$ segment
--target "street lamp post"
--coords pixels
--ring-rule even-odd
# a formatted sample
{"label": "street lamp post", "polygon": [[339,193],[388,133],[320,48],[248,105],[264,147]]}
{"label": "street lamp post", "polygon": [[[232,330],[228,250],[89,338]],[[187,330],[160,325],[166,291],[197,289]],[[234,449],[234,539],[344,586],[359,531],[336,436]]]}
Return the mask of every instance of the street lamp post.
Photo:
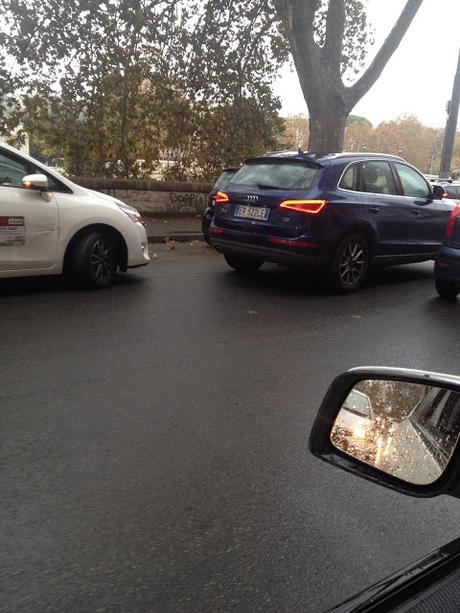
{"label": "street lamp post", "polygon": [[448,178],[450,174],[450,169],[453,149],[456,131],[459,107],[460,99],[460,49],[459,51],[457,68],[453,86],[451,101],[448,105],[448,117],[446,125],[439,175],[440,178]]}

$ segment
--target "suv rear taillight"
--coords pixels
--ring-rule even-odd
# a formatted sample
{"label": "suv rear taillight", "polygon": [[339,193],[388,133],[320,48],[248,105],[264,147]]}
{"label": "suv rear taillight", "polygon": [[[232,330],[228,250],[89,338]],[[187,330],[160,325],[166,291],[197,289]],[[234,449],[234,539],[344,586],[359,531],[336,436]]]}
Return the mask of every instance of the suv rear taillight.
{"label": "suv rear taillight", "polygon": [[460,214],[460,202],[457,202],[457,207],[453,210],[449,219],[447,227],[446,236],[447,239],[451,239],[452,237],[455,224],[456,217]]}
{"label": "suv rear taillight", "polygon": [[321,212],[327,205],[328,201],[324,200],[297,200],[289,200],[283,201],[279,207],[291,209],[300,212],[310,214],[317,214]]}
{"label": "suv rear taillight", "polygon": [[215,204],[222,204],[227,203],[229,202],[229,198],[227,194],[219,191],[216,195],[215,198]]}

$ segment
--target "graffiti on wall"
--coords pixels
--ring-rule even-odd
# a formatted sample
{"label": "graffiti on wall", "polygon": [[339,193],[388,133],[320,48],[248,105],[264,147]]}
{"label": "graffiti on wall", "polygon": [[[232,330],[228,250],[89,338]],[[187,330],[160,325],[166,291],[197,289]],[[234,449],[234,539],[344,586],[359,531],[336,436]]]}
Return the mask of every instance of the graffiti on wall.
{"label": "graffiti on wall", "polygon": [[183,207],[192,208],[195,210],[200,210],[204,209],[206,202],[206,195],[203,193],[191,193],[173,192],[169,192],[169,199],[170,203],[179,209]]}

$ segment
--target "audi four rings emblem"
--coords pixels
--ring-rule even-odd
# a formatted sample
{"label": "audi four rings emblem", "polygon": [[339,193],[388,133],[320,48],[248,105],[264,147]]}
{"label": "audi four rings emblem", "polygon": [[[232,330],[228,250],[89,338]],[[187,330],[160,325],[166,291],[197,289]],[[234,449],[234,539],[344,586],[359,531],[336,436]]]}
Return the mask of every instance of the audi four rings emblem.
{"label": "audi four rings emblem", "polygon": [[247,195],[244,197],[244,201],[248,203],[254,203],[258,201],[258,196],[256,195]]}

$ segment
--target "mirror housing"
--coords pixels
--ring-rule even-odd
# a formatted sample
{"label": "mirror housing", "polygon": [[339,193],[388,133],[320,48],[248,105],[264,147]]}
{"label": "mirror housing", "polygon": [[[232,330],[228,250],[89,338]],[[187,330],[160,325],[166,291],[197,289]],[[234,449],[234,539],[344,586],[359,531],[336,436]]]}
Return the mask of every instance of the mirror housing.
{"label": "mirror housing", "polygon": [[433,192],[433,199],[439,199],[439,200],[447,197],[447,193],[441,185],[434,185],[432,186]]}
{"label": "mirror housing", "polygon": [[415,370],[377,367],[362,367],[353,369],[337,377],[331,385],[324,398],[311,431],[309,442],[310,451],[317,457],[342,469],[369,480],[402,493],[419,497],[429,497],[445,494],[460,498],[460,444],[458,440],[446,466],[439,478],[428,484],[411,483],[381,470],[377,467],[353,456],[333,444],[331,436],[337,417],[354,386],[365,380],[398,381],[426,386],[439,387],[460,394],[460,377]]}
{"label": "mirror housing", "polygon": [[40,191],[45,192],[43,191],[48,191],[48,178],[43,174],[31,174],[26,176],[22,180],[22,185],[24,189],[28,189]]}

